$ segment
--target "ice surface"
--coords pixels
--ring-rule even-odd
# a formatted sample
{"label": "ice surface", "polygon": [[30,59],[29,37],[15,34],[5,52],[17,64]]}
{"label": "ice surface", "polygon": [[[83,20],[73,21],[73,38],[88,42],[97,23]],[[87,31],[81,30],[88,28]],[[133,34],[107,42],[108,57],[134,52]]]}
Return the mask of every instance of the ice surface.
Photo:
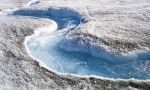
{"label": "ice surface", "polygon": [[0,10],[7,9],[17,8],[21,7],[26,4],[26,3],[30,1],[31,0],[1,0],[0,3]]}
{"label": "ice surface", "polygon": [[[47,67],[58,72],[65,73],[70,73],[82,75],[94,75],[106,77],[111,78],[120,78],[127,79],[131,78],[142,79],[149,79],[150,77],[150,70],[148,69],[142,70],[149,65],[149,61],[146,59],[149,59],[149,52],[146,52],[148,55],[144,57],[141,57],[143,53],[144,55],[146,54],[142,52],[137,54],[137,53],[132,54],[125,56],[110,54],[109,52],[102,48],[101,49],[93,47],[94,48],[90,48],[90,43],[88,43],[82,42],[86,45],[83,46],[83,43],[79,48],[78,42],[72,42],[75,44],[71,47],[74,47],[78,49],[76,51],[72,50],[67,50],[71,48],[70,47],[66,48],[62,48],[62,43],[64,43],[64,40],[67,34],[77,27],[80,23],[81,18],[79,14],[69,9],[65,8],[49,8],[51,9],[41,10],[34,10],[22,9],[15,11],[12,15],[28,16],[32,16],[40,18],[45,18],[54,20],[52,24],[50,26],[46,27],[42,27],[36,30],[35,29],[35,34],[27,37],[25,43],[29,54],[36,59],[46,65],[43,67]],[[96,58],[95,55],[91,54],[91,52],[100,55]],[[58,30],[56,30],[57,26],[58,24]],[[140,67],[139,69],[139,65],[141,65]],[[93,51],[88,51],[91,50]]]}
{"label": "ice surface", "polygon": [[94,75],[112,78],[121,78],[126,79],[130,78],[143,79],[149,79],[150,75],[150,69],[146,66],[149,66],[150,63],[149,60],[140,60],[136,59],[132,61],[128,62],[123,62],[119,63],[116,59],[112,60],[115,62],[109,62],[109,58],[107,61],[106,57],[98,58],[94,57],[87,53],[75,52],[67,52],[61,49],[59,45],[62,43],[62,39],[64,38],[64,32],[60,32],[58,31],[53,33],[45,32],[43,33],[33,37],[28,41],[27,40],[27,45],[32,56],[37,58],[44,63],[50,68],[58,72],[65,73],[72,73],[82,75]]}
{"label": "ice surface", "polygon": [[77,24],[81,23],[80,22],[80,16],[77,12],[73,12],[71,9],[63,8],[57,8],[53,7],[45,10],[41,10],[27,9],[23,9],[17,10],[12,13],[14,15],[26,16],[30,16],[42,18],[48,18],[53,20],[59,25],[58,28],[58,29],[62,29],[66,27],[67,28],[73,29],[76,25]]}
{"label": "ice surface", "polygon": [[[25,89],[32,90],[32,89],[36,90],[40,89],[49,90],[59,89],[60,90],[78,90],[82,89],[87,90],[95,90],[93,89],[104,90],[106,89],[111,90],[131,90],[136,89],[141,90],[149,90],[150,86],[150,80],[140,80],[130,79],[126,80],[122,79],[108,79],[97,76],[97,78],[95,75],[98,75],[106,77],[119,78],[130,78],[147,79],[149,76],[149,55],[150,42],[149,35],[149,20],[150,0],[41,0],[38,3],[36,0],[32,0],[30,4],[24,4],[24,2],[28,2],[28,0],[0,0],[0,10],[6,15],[0,16],[0,75],[0,88],[4,90],[18,90]],[[60,17],[55,13],[49,17],[49,13],[45,15],[41,13],[49,12],[48,9],[52,7],[64,7],[73,8],[72,14],[75,14],[74,11],[79,12],[83,19],[78,28],[75,28],[77,24],[80,20],[75,21],[76,19],[74,18],[62,20],[65,17],[57,19],[53,17],[55,16]],[[123,62],[117,62],[120,60],[110,57],[109,54],[105,56],[108,51],[114,51],[119,51],[116,53],[129,52],[133,53],[131,57],[136,56],[131,61]],[[81,75],[64,74],[66,75],[59,74],[41,67],[39,65],[35,60],[33,56],[37,56],[36,60],[43,66],[49,68],[43,65],[50,65],[49,67],[61,72],[76,73]],[[26,9],[19,9],[14,16],[11,15],[7,16],[7,14],[12,14],[14,9],[22,6]],[[26,48],[29,54],[27,54],[23,44],[25,37],[28,45],[32,49]],[[52,18],[59,24],[59,28],[55,22],[48,20]],[[138,53],[140,49],[144,51],[137,54],[134,54],[135,49]],[[79,76],[82,75],[90,75],[92,74],[96,74],[93,76]],[[59,11],[58,13],[61,15],[60,11],[57,9],[52,9],[55,11]],[[97,58],[90,55],[98,56],[102,57]],[[100,50],[102,53],[96,51],[96,49]],[[31,58],[30,51],[33,51],[31,54],[33,55]],[[101,73],[95,73],[101,70]],[[70,32],[70,29],[75,29],[74,30]],[[89,52],[84,54],[83,51]],[[69,33],[65,38],[65,36],[69,31]],[[52,59],[48,59],[49,56]],[[75,15],[77,18],[78,14]],[[88,42],[89,46],[86,44]],[[35,33],[33,34],[34,29]],[[45,60],[39,59],[41,58]],[[33,13],[29,12],[32,11]],[[55,29],[58,28],[59,30]],[[69,45],[65,44],[68,43]]]}
{"label": "ice surface", "polygon": [[32,0],[28,2],[25,6],[26,7],[38,4],[39,2],[40,4],[40,0]]}

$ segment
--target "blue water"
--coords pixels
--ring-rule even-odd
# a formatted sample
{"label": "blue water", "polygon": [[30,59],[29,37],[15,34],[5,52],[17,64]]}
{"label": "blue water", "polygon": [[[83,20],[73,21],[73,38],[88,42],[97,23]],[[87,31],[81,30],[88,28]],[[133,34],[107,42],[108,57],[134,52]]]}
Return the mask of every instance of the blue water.
{"label": "blue water", "polygon": [[58,26],[58,31],[52,33],[48,33],[46,32],[30,39],[27,43],[28,47],[30,51],[31,55],[37,58],[46,64],[50,68],[59,72],[68,73],[72,73],[82,75],[94,75],[112,78],[121,78],[126,79],[130,78],[143,79],[150,79],[150,60],[149,53],[142,54],[140,54],[138,58],[127,62],[122,62],[120,63],[116,60],[112,61],[106,60],[105,56],[101,58],[99,57],[95,57],[89,54],[90,53],[76,52],[68,52],[60,48],[60,46],[63,40],[67,34],[69,32],[64,31],[64,33],[62,30],[70,25],[74,25],[74,27],[68,29],[72,30],[77,27],[80,23],[81,19],[80,15],[74,11],[63,8],[64,9],[58,9],[38,10],[22,10],[14,12],[14,15],[31,16],[41,18],[48,18],[53,20],[57,22]]}

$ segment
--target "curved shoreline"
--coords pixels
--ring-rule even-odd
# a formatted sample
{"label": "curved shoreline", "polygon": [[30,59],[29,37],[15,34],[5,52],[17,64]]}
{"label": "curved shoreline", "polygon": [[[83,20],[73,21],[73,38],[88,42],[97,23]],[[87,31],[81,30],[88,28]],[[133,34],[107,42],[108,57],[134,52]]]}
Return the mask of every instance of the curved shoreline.
{"label": "curved shoreline", "polygon": [[[49,27],[41,27],[37,28],[34,32],[35,33],[29,36],[26,36],[25,39],[24,43],[26,50],[28,54],[32,59],[37,61],[38,62],[40,66],[53,72],[57,74],[62,76],[66,76],[70,75],[81,78],[90,78],[94,77],[92,78],[103,79],[107,80],[120,81],[133,81],[131,80],[138,81],[150,81],[150,79],[139,79],[133,78],[127,79],[117,78],[119,79],[113,78],[105,77],[94,75],[82,75],[70,73],[65,73],[59,72],[50,68],[43,62],[39,59],[31,55],[30,51],[27,44],[28,40],[29,40],[34,37],[43,32],[44,32],[46,31],[42,28],[47,28],[50,33],[56,30],[58,30],[54,27],[55,28],[51,29],[52,30],[51,32]],[[51,21],[53,24],[52,25],[56,26],[56,22],[55,22],[51,20]]]}
{"label": "curved shoreline", "polygon": [[1,65],[0,71],[1,73],[0,77],[1,77],[0,81],[1,83],[0,88],[5,90],[10,90],[14,89],[15,90],[20,89],[18,90],[25,89],[31,90],[34,89],[36,90],[41,89],[48,90],[50,89],[55,90],[53,89],[64,90],[68,90],[66,89],[73,90],[77,90],[84,89],[91,90],[95,89],[102,90],[108,89],[109,90],[132,90],[136,89],[143,90],[149,90],[150,86],[150,80],[146,80],[128,79],[117,79],[105,78],[98,76],[84,76],[69,74],[63,75],[58,73],[52,72],[52,71],[42,67],[39,64],[39,62],[31,57],[30,57],[25,48],[24,43],[23,43],[26,36],[33,35],[34,30],[36,30],[36,27],[42,26],[41,27],[49,25],[49,22],[46,22],[39,18],[39,20],[37,17],[33,19],[31,17],[15,16],[1,16],[0,19],[1,20],[0,25],[2,26],[0,29],[1,33],[0,34],[1,38],[0,47],[1,47],[0,52],[0,57],[1,61],[0,65]]}
{"label": "curved shoreline", "polygon": [[[52,68],[49,68],[48,66],[44,65],[44,63],[39,59],[31,55],[30,56],[35,59],[37,59],[38,62],[41,62],[41,64],[43,65],[43,67],[46,67],[48,69],[55,72],[60,73],[62,74],[62,72],[59,72],[59,71],[54,70]],[[47,31],[44,30],[43,28],[39,28],[40,31],[38,32],[38,30],[34,30],[37,31],[38,34],[40,34],[42,32],[42,29],[44,30],[43,32],[45,32],[46,33]],[[94,74],[93,75],[89,75],[89,78],[90,76],[93,76]],[[98,77],[99,75],[94,75]],[[100,77],[104,77],[100,75]],[[112,79],[116,79],[116,78],[112,78]],[[29,52],[29,49],[27,49],[28,51]],[[27,47],[27,44],[26,44],[26,47]],[[85,75],[85,76],[88,76],[88,75]],[[66,74],[68,74],[65,72]],[[139,80],[141,80],[140,78]],[[34,36],[34,33],[33,36]],[[31,54],[31,53],[28,53]],[[25,14],[26,15],[26,14]],[[44,28],[45,28],[45,27]],[[49,31],[49,30],[48,30]],[[51,32],[51,31],[50,31]],[[38,35],[37,35],[38,36]],[[27,41],[26,42],[27,42]],[[78,74],[77,74],[78,75]],[[84,76],[84,75],[83,76]],[[105,77],[106,78],[106,77]],[[109,78],[109,77],[108,77]],[[111,78],[110,78],[111,79]],[[117,78],[118,79],[118,78]],[[130,80],[130,79],[129,80]]]}

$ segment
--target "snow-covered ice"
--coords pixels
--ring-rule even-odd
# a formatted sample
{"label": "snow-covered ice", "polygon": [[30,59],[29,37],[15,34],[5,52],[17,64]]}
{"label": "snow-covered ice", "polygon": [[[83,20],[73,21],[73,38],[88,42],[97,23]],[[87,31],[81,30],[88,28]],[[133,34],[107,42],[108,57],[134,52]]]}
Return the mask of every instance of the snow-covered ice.
{"label": "snow-covered ice", "polygon": [[[21,76],[19,81],[23,83],[27,82],[31,82],[35,77],[43,80],[43,76],[45,78],[44,81],[37,82],[34,81],[34,86],[28,86],[31,88],[32,87],[36,88],[37,83],[45,83],[47,85],[43,88],[47,88],[48,85],[52,85],[52,87],[59,88],[58,82],[63,82],[64,88],[73,88],[67,85],[72,85],[72,83],[74,88],[79,89],[80,85],[74,87],[75,83],[81,80],[81,86],[84,85],[84,89],[88,88],[93,89],[96,87],[103,90],[104,88],[119,89],[132,89],[139,88],[149,89],[149,80],[135,80],[130,78],[141,79],[150,79],[150,66],[149,68],[150,60],[150,47],[149,40],[150,42],[149,31],[149,13],[150,5],[148,0],[126,0],[128,1],[120,0],[79,0],[75,1],[71,0],[32,0],[26,4],[24,4],[24,1],[19,1],[17,0],[12,2],[12,6],[8,5],[9,7],[1,7],[1,14],[0,18],[1,22],[1,39],[2,39],[0,44],[2,48],[0,57],[7,59],[10,63],[9,65],[14,67],[8,68],[8,72],[13,72],[13,77],[8,76],[8,80],[15,78],[16,81],[17,76]],[[32,59],[37,60],[43,68],[40,68],[37,63],[33,65]],[[6,6],[7,2],[11,2],[10,0],[6,0],[6,2],[2,2],[4,6]],[[104,80],[105,84],[109,83],[109,86],[101,84]],[[6,69],[1,69],[2,75],[7,75],[2,71]],[[70,73],[65,75],[63,74],[58,74],[58,72],[65,73]],[[15,60],[21,60],[19,64],[15,64],[18,62]],[[17,72],[12,68],[17,68],[19,72]],[[106,77],[116,79],[106,79]],[[6,84],[11,86],[11,82]],[[17,83],[12,85],[17,85],[20,83],[16,82]],[[28,87],[23,84],[20,86]],[[123,78],[119,81],[118,78]],[[49,81],[53,84],[48,84]],[[44,68],[50,69],[48,71]],[[79,75],[84,75],[82,76],[77,77]],[[93,76],[87,76],[88,75],[95,75]],[[47,75],[48,72],[51,75]],[[23,42],[25,37],[25,42]],[[30,57],[32,58],[30,62]],[[2,65],[2,67],[7,64]],[[37,67],[33,69],[32,67]],[[72,75],[74,74],[79,74],[77,75]],[[47,83],[44,82],[47,80]],[[53,83],[56,82],[57,84]]]}
{"label": "snow-covered ice", "polygon": [[[54,70],[55,71],[63,73],[70,73],[82,75],[94,75],[106,77],[111,78],[120,78],[127,79],[131,78],[142,79],[149,79],[150,77],[150,73],[149,69],[145,70],[144,71],[145,65],[149,64],[149,54],[150,56],[149,50],[143,50],[143,52],[139,50],[134,50],[134,46],[132,51],[129,50],[126,54],[122,54],[122,52],[114,52],[104,47],[109,47],[100,41],[96,40],[100,38],[96,37],[90,37],[81,33],[76,35],[72,38],[73,37],[68,35],[78,32],[79,28],[82,28],[82,26],[87,28],[91,26],[94,22],[93,21],[87,26],[88,21],[85,22],[86,18],[85,19],[83,14],[79,15],[76,11],[72,11],[75,9],[64,8],[60,7],[61,8],[50,7],[52,8],[44,9],[36,9],[24,8],[17,10],[12,13],[12,15],[27,16],[29,16],[41,18],[45,18],[54,20],[53,22],[57,23],[58,27],[57,31],[56,28],[56,24],[52,24],[54,28],[54,29],[50,27],[42,27],[36,30],[34,35],[29,36],[25,42],[28,53],[33,57],[37,59],[38,59],[38,61],[43,63],[47,67]],[[143,66],[140,67],[144,69],[139,69],[139,64]],[[127,47],[129,48],[123,48],[126,49],[132,49],[132,47]],[[93,39],[97,38],[95,41],[90,41]]]}

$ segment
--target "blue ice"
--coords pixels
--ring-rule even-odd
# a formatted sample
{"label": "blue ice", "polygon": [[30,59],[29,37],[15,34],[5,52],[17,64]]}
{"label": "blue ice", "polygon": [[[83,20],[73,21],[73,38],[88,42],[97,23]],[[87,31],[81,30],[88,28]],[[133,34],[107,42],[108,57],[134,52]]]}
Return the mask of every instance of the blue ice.
{"label": "blue ice", "polygon": [[[64,29],[62,28],[66,28],[70,25],[73,25],[73,27],[68,29],[70,30],[74,30],[73,29],[80,24],[81,16],[77,13],[71,10],[69,10],[65,8],[61,9],[57,9],[39,10],[21,10],[14,12],[14,15],[31,16],[41,18],[48,18],[54,20],[58,25],[59,26],[57,31],[52,33],[45,32],[44,34],[40,34],[37,36],[30,38],[27,42],[27,46],[29,49],[30,53],[32,56],[37,58],[47,65],[50,68],[56,71],[63,73],[70,73],[82,75],[94,75],[111,78],[118,78],[127,79],[131,78],[142,79],[150,79],[150,60],[149,53],[147,53],[143,54],[145,55],[139,54],[137,59],[133,60],[130,61],[132,62],[119,63],[115,60],[110,62],[105,57],[99,58],[101,57],[95,57],[89,54],[90,53],[76,52],[68,52],[59,47],[67,34],[67,32],[62,30]],[[147,56],[143,56],[146,55],[147,54]]]}

